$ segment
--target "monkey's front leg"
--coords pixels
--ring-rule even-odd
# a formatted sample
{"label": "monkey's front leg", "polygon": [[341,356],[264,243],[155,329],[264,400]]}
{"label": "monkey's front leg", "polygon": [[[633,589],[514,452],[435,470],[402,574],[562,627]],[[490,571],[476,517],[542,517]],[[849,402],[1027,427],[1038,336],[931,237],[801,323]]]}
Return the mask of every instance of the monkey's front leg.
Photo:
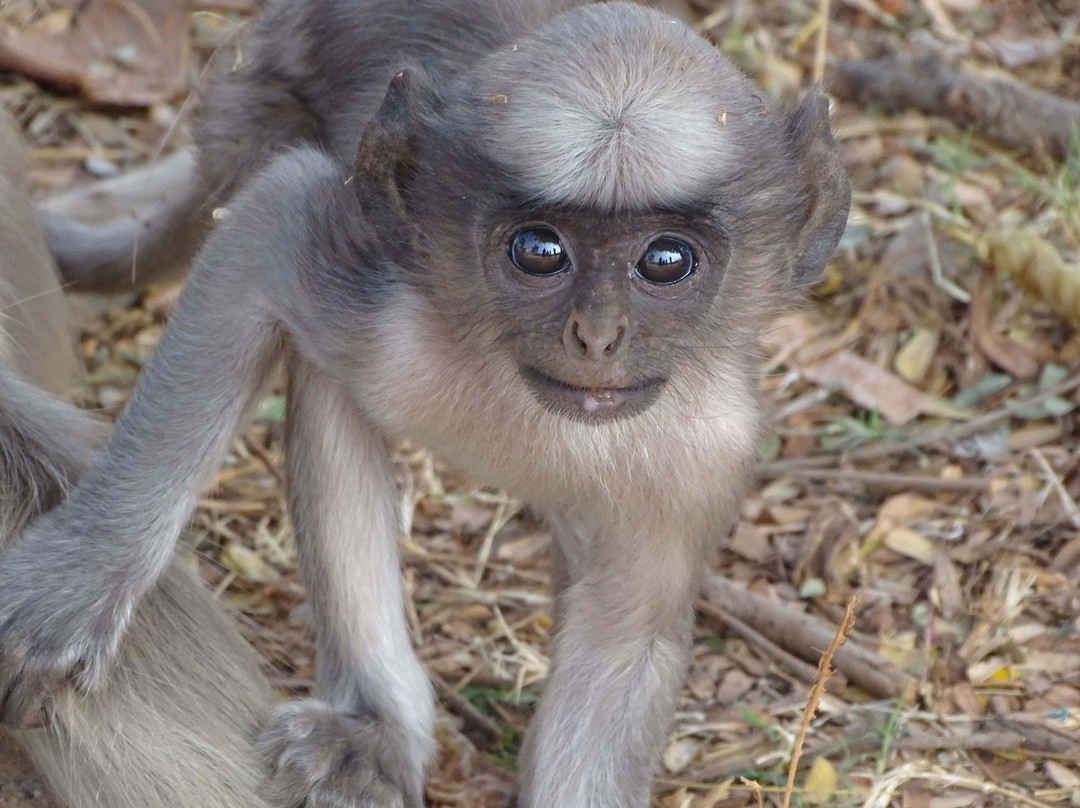
{"label": "monkey's front leg", "polygon": [[[683,538],[624,534],[618,539],[612,534],[596,537],[576,569],[570,568],[558,604],[559,625],[554,646],[553,668],[523,752],[521,808],[641,808],[647,804],[652,775],[666,735],[688,659],[693,600],[701,572],[703,554]],[[576,553],[563,548],[566,562],[572,563]]]}
{"label": "monkey's front leg", "polygon": [[411,647],[405,615],[398,552],[399,517],[397,491],[383,438],[366,424],[338,383],[301,358],[294,357],[290,364],[287,445],[290,510],[317,633],[319,700],[290,703],[278,709],[261,741],[271,759],[276,802],[286,808],[381,808],[422,806],[423,771],[433,749],[433,698],[428,680]]}
{"label": "monkey's front leg", "polygon": [[[277,326],[255,284],[259,271],[287,249],[288,238],[272,239],[287,228],[237,213],[235,224],[224,228],[207,246],[172,318],[119,423],[67,502],[30,527],[0,561],[0,722],[18,727],[40,724],[43,698],[72,678],[85,690],[100,686],[137,603],[168,566],[177,539],[198,494],[222,460],[230,440],[252,402],[279,345]],[[247,245],[252,233],[264,233],[265,254]]]}

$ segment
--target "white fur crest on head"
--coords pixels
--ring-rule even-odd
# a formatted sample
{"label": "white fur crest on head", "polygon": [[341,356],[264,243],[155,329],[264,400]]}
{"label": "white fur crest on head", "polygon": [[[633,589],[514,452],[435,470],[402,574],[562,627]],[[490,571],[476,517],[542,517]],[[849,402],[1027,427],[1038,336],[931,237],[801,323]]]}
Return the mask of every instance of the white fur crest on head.
{"label": "white fur crest on head", "polygon": [[[608,210],[674,205],[698,198],[716,176],[717,167],[738,161],[738,141],[729,135],[727,102],[747,96],[742,86],[746,80],[709,44],[684,27],[646,9],[620,4],[598,4],[562,16],[514,51],[502,54],[502,70],[514,77],[499,103],[490,104],[488,139],[484,146],[495,160],[520,176],[525,186],[541,200],[553,204],[576,204]],[[562,36],[575,39],[575,48],[556,48]]]}

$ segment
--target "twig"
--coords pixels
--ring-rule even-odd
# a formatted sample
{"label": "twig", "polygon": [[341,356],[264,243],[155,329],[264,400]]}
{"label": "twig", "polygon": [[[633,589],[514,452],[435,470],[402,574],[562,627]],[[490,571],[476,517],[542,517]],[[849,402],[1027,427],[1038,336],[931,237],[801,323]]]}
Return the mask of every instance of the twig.
{"label": "twig", "polygon": [[1035,395],[1014,402],[997,410],[983,414],[961,423],[913,437],[903,441],[869,446],[849,453],[845,456],[831,455],[820,455],[758,464],[758,475],[767,478],[783,476],[795,469],[819,468],[835,465],[840,456],[850,462],[873,460],[917,449],[939,441],[958,441],[983,431],[1001,421],[1009,419],[1017,413],[1069,392],[1080,386],[1080,372],[1073,372],[1060,383]]}
{"label": "twig", "polygon": [[814,681],[816,673],[814,666],[800,659],[741,621],[708,601],[700,600],[694,606],[699,612],[719,622],[748,642],[756,646],[771,656],[781,668],[789,674],[804,682]]}
{"label": "twig", "polygon": [[894,741],[894,748],[922,751],[931,751],[949,749],[977,749],[990,751],[1019,750],[1023,748],[1025,739],[1022,734],[1014,732],[977,732],[965,735],[956,735],[944,736],[926,731],[918,731],[908,730],[903,736]]}
{"label": "twig", "polygon": [[949,279],[945,277],[931,222],[930,213],[924,209],[919,212],[919,218],[923,227],[927,245],[927,255],[930,263],[931,275],[934,284],[950,295],[953,299],[966,304],[971,302],[971,295],[964,289]]}
{"label": "twig", "polygon": [[1043,455],[1037,448],[1032,448],[1030,452],[1045,475],[1048,483],[1055,491],[1063,507],[1069,515],[1069,520],[1073,527],[1080,527],[1080,508],[1066,489],[1060,477]]}
{"label": "twig", "polygon": [[758,808],[763,808],[763,802],[762,789],[759,783],[744,777],[740,777],[739,780],[740,783],[748,786],[752,791],[755,797]]}
{"label": "twig", "polygon": [[974,127],[980,134],[1008,146],[1029,151],[1041,148],[1060,161],[1068,154],[1070,139],[1080,120],[1080,103],[1047,93],[1018,81],[995,78],[958,71],[948,64],[939,47],[931,45],[915,56],[905,53],[871,61],[837,62],[830,64],[828,83],[839,98],[859,104],[875,104],[892,113],[911,108],[951,120],[962,128]]}
{"label": "twig", "polygon": [[826,60],[826,53],[828,26],[830,13],[830,0],[819,0],[818,15],[819,19],[814,63],[812,74],[812,79],[815,84],[820,83],[824,76]]}
{"label": "twig", "polygon": [[833,672],[831,665],[832,659],[837,650],[845,643],[854,625],[856,608],[859,601],[858,596],[852,596],[848,604],[842,621],[832,641],[819,661],[817,678],[810,692],[798,735],[795,742],[789,767],[786,786],[781,808],[789,808],[792,793],[799,760],[811,720],[815,714],[825,689],[826,683]]}
{"label": "twig", "polygon": [[860,483],[872,487],[903,490],[963,493],[984,493],[993,489],[995,480],[970,478],[950,479],[926,475],[912,475],[900,473],[873,472],[850,469],[798,468],[785,470],[778,474],[771,468],[759,467],[757,472],[759,479],[772,479],[779,476],[813,480],[828,480]]}
{"label": "twig", "polygon": [[943,770],[922,760],[915,760],[891,771],[874,783],[863,804],[863,808],[877,808],[877,806],[888,805],[893,794],[905,783],[915,780],[923,781],[930,785],[961,788],[984,794],[1000,795],[1015,805],[1024,805],[1033,808],[1050,808],[1049,804],[1029,796],[1019,791],[1001,786],[994,783]]}
{"label": "twig", "polygon": [[447,709],[462,719],[466,731],[471,730],[473,734],[481,736],[478,740],[474,738],[473,743],[482,751],[491,751],[503,734],[497,723],[478,711],[468,700],[457,692],[437,674],[432,673],[430,677],[437,695]]}

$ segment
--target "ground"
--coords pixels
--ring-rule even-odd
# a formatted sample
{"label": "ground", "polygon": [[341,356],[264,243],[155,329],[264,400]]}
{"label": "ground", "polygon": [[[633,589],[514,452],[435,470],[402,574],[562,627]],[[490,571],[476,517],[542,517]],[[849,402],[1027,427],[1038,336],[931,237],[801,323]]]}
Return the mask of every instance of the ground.
{"label": "ground", "polygon": [[[855,191],[851,226],[810,302],[763,337],[763,384],[774,428],[761,447],[760,487],[746,502],[732,538],[721,546],[713,583],[700,605],[691,670],[656,783],[654,805],[666,808],[731,808],[780,803],[793,748],[802,748],[793,804],[918,808],[1080,805],[1080,460],[1076,442],[1080,355],[1080,139],[1058,160],[1034,145],[1007,148],[945,118],[839,102],[833,121]],[[416,446],[396,453],[409,526],[401,542],[412,626],[426,667],[442,682],[441,758],[427,790],[433,806],[502,806],[512,782],[514,756],[548,663],[547,534],[524,506],[497,491],[473,487]],[[194,551],[207,583],[236,614],[281,692],[300,695],[311,689],[311,641],[281,489],[281,398],[271,393],[193,518]],[[153,14],[183,14],[176,60],[159,59],[155,100],[137,85],[107,106],[56,92],[13,72],[0,73],[0,99],[29,133],[35,187],[42,194],[145,161],[184,142],[188,108],[169,86],[193,86],[209,53],[231,41],[240,20],[253,12],[241,2],[200,2],[191,14],[178,1],[152,0]],[[832,7],[826,40],[830,61],[858,59],[932,38],[971,75],[1004,75],[1068,100],[1080,100],[1080,8],[1071,0],[845,0]],[[692,18],[771,94],[790,99],[810,81],[816,54],[817,8],[799,0],[721,3],[703,0],[692,5]],[[176,296],[164,288],[88,323],[80,341],[87,372],[77,383],[78,400],[112,418],[121,408]],[[797,738],[818,660],[852,596],[859,596],[855,625],[803,742]],[[40,783],[17,756],[0,745],[0,806],[45,806]],[[0,21],[17,35],[66,26],[63,2],[9,0]],[[161,53],[174,40],[158,33]],[[782,611],[771,623],[765,605]]]}

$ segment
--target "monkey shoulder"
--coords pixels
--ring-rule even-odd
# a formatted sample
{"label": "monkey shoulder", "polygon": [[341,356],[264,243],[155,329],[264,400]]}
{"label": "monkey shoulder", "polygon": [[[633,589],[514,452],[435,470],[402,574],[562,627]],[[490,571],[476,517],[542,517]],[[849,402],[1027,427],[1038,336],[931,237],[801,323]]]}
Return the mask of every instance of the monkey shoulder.
{"label": "monkey shoulder", "polygon": [[[218,238],[234,242],[248,252],[266,252],[266,265],[301,262],[308,264],[322,252],[343,252],[350,242],[359,238],[360,208],[350,187],[349,169],[323,151],[309,146],[301,146],[281,152],[264,168],[244,184],[236,195],[224,205],[213,210],[212,215],[217,222]],[[246,261],[250,265],[259,266],[259,261]]]}

